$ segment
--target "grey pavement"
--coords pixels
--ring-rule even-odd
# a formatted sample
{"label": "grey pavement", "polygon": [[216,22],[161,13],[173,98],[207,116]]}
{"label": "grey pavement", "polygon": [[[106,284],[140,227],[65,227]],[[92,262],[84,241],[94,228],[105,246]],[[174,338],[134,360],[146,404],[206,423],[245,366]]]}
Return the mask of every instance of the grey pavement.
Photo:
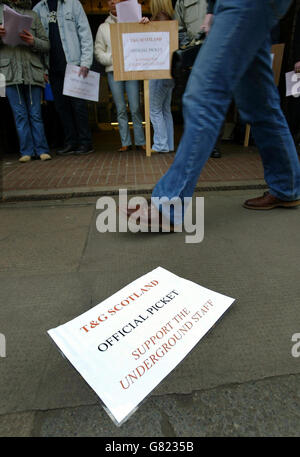
{"label": "grey pavement", "polygon": [[[300,251],[299,209],[279,209],[263,212],[249,211],[240,206],[244,199],[261,193],[261,190],[202,192],[205,197],[205,233],[203,243],[186,244],[184,233],[164,234],[99,233],[96,229],[96,197],[51,201],[5,203],[0,206],[0,332],[6,336],[6,357],[0,357],[0,436],[88,436],[123,437],[282,436],[300,436],[300,357],[292,357],[292,335],[300,332],[299,283]],[[102,407],[98,397],[51,342],[46,330],[64,323],[91,308],[129,283],[159,265],[183,277],[237,299],[213,329],[140,406],[137,412],[121,427],[116,427]]]}

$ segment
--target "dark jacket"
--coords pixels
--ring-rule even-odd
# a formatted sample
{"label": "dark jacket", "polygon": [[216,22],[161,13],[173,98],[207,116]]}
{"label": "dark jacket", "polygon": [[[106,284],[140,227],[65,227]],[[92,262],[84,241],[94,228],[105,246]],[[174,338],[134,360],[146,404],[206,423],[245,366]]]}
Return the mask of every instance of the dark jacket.
{"label": "dark jacket", "polygon": [[293,44],[293,57],[294,63],[299,62],[300,60],[300,9],[297,15],[296,24],[294,33]]}
{"label": "dark jacket", "polygon": [[214,10],[215,2],[215,0],[209,0],[208,2],[207,13],[209,14],[213,14]]}

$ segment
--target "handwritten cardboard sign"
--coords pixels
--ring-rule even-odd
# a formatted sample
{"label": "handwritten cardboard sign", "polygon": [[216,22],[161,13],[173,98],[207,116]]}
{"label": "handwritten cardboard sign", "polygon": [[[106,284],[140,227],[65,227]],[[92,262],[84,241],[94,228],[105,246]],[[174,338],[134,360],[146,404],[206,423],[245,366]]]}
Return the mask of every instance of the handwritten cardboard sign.
{"label": "handwritten cardboard sign", "polygon": [[172,21],[152,21],[148,24],[132,23],[118,23],[110,24],[110,31],[114,73],[114,78],[116,81],[129,80],[171,79],[171,61],[173,53],[178,47],[178,21],[170,20]]}
{"label": "handwritten cardboard sign", "polygon": [[131,283],[98,305],[67,323],[49,331],[50,336],[62,352],[101,399],[104,407],[114,422],[119,426],[133,413],[145,398],[186,356],[231,305],[235,299],[224,296],[178,276],[160,267],[159,267]]}

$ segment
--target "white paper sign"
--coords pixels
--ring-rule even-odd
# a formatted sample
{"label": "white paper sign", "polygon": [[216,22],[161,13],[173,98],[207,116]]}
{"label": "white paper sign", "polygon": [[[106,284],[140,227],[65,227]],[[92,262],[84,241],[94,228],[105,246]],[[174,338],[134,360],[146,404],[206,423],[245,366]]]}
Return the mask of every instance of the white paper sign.
{"label": "white paper sign", "polygon": [[142,10],[141,5],[136,1],[138,0],[129,0],[127,1],[123,1],[121,2],[116,4],[117,20],[120,23],[126,23],[139,22],[142,18]]}
{"label": "white paper sign", "polygon": [[90,71],[89,72],[87,77],[79,76],[80,67],[75,65],[67,64],[64,81],[63,94],[74,97],[92,101],[98,102],[99,98],[99,88],[100,74],[96,72]]}
{"label": "white paper sign", "polygon": [[21,14],[4,4],[3,13],[3,24],[6,32],[2,40],[4,44],[12,46],[23,45],[28,46],[28,44],[21,39],[19,35],[21,33],[25,30],[29,31],[31,27],[33,21],[33,17]]}
{"label": "white paper sign", "polygon": [[182,360],[193,348],[231,305],[234,299],[219,294],[178,276],[160,267],[159,267],[131,283],[109,298],[75,319],[48,332],[61,351],[101,399],[107,412],[117,425],[121,425],[146,397]]}
{"label": "white paper sign", "polygon": [[124,71],[134,71],[157,70],[166,70],[170,69],[170,36],[169,32],[148,32],[146,33],[126,33],[122,34],[124,62]]}
{"label": "white paper sign", "polygon": [[293,71],[286,73],[286,96],[290,96],[299,97],[300,95],[300,74]]}

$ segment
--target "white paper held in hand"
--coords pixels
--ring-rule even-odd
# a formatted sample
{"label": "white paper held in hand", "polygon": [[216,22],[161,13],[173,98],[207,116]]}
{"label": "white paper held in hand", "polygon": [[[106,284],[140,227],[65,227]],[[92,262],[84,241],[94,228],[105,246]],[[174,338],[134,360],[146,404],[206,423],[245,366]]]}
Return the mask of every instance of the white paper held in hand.
{"label": "white paper held in hand", "polygon": [[129,23],[140,22],[142,18],[142,12],[141,5],[136,1],[138,0],[127,0],[116,4],[117,18],[117,22],[122,23]]}
{"label": "white paper held in hand", "polygon": [[32,27],[33,17],[21,14],[4,4],[3,13],[3,24],[6,33],[2,39],[2,42],[7,45],[14,46],[21,45],[28,46],[28,44],[21,39],[19,35],[21,33],[25,30],[30,31],[31,25]]}
{"label": "white paper held in hand", "polygon": [[101,399],[105,409],[117,426],[122,425],[157,385],[181,362],[231,305],[235,299],[217,293],[159,267],[134,281],[101,303],[67,323],[47,332],[61,351]]}
{"label": "white paper held in hand", "polygon": [[67,64],[64,81],[63,94],[65,95],[92,101],[98,102],[99,98],[99,90],[100,74],[93,71],[89,71],[87,77],[79,76],[80,67],[75,65]]}
{"label": "white paper held in hand", "polygon": [[292,96],[296,98],[300,97],[300,73],[296,73],[293,71],[286,73],[286,96]]}

